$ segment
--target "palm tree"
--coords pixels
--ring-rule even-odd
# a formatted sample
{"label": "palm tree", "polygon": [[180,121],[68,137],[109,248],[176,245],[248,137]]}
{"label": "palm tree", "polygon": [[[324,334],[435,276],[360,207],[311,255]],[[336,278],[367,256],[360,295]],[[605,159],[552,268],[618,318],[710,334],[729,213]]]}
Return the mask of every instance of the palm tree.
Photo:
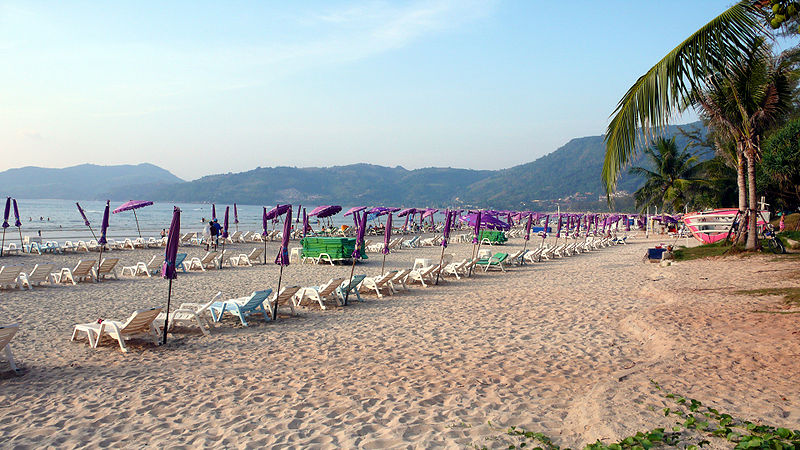
{"label": "palm tree", "polygon": [[649,206],[660,206],[661,211],[670,208],[674,211],[682,211],[691,200],[693,193],[700,186],[706,183],[701,177],[701,166],[698,162],[698,158],[686,150],[679,150],[674,138],[668,139],[658,137],[653,144],[644,150],[644,155],[652,166],[652,170],[642,167],[632,167],[628,173],[645,177],[645,184],[634,193],[637,208],[642,209]]}
{"label": "palm tree", "polygon": [[653,134],[662,135],[669,119],[688,105],[690,94],[704,86],[709,74],[721,71],[748,49],[762,32],[762,9],[766,5],[759,1],[742,0],[715,18],[677,46],[635,82],[619,102],[606,132],[606,153],[602,175],[607,194],[614,191],[618,177],[622,170],[637,154],[637,144],[647,141],[647,137]]}
{"label": "palm tree", "polygon": [[[742,213],[746,204],[749,211],[749,222],[746,249],[756,249],[756,225],[757,221],[756,210],[757,194],[755,174],[757,159],[761,156],[760,144],[764,133],[791,109],[793,85],[788,60],[774,57],[770,47],[760,39],[754,42],[752,47],[723,72],[714,73],[708,77],[706,90],[693,92],[690,99],[700,114],[722,139],[735,143],[735,153],[730,155],[737,168],[737,181],[739,192],[739,209]],[[747,197],[745,202],[745,161],[747,170]]]}

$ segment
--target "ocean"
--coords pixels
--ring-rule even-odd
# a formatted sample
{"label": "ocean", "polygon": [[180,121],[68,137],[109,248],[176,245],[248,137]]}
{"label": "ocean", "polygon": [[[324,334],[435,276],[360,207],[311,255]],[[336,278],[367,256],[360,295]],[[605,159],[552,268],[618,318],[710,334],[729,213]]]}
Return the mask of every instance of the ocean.
{"label": "ocean", "polygon": [[[99,234],[105,202],[89,200],[29,199],[17,199],[23,235],[38,236],[40,232],[43,240],[92,240],[92,233],[85,225],[76,205],[76,201],[80,203],[95,233]],[[181,232],[202,231],[203,219],[210,220],[212,204],[155,202],[153,205],[135,210],[143,238],[158,237],[162,229],[168,229],[172,218],[173,206],[181,207]],[[133,211],[127,211],[110,215],[108,238],[121,239],[138,237]],[[237,205],[239,223],[237,228],[242,231],[256,231],[262,229],[263,205]],[[216,204],[217,217],[222,225],[226,206],[230,206],[229,232],[236,231],[237,227],[233,222],[233,205]],[[329,219],[331,223],[336,226],[353,225],[352,216],[344,217],[342,213],[350,207],[344,207],[342,212]],[[9,222],[11,227],[6,230],[6,240],[18,238],[19,234],[13,224],[13,208]],[[322,224],[312,217],[310,223],[316,230]],[[111,211],[125,202],[111,202]],[[303,205],[309,213],[313,209],[318,205]],[[270,229],[281,226],[282,222],[270,223]],[[296,221],[297,205],[293,205],[293,221]],[[324,218],[324,224],[328,226],[329,220]]]}

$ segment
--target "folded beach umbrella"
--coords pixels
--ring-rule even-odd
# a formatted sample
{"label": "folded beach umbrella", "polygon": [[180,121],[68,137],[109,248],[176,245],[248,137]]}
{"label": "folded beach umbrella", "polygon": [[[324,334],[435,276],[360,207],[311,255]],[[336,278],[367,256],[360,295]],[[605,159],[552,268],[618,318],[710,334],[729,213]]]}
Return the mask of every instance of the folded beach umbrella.
{"label": "folded beach umbrella", "polygon": [[15,225],[18,229],[20,240],[20,247],[24,249],[23,238],[21,232],[21,228],[22,224],[20,220],[18,208],[17,201],[16,199],[12,199],[13,204],[13,208],[15,219]]}
{"label": "folded beach umbrella", "polygon": [[266,238],[268,235],[268,227],[269,221],[267,217],[267,211],[266,207],[263,207],[262,220],[262,225],[263,229],[262,234],[262,239],[264,243],[264,255],[263,264],[266,265],[266,249],[267,245],[266,242]]}
{"label": "folded beach umbrella", "polygon": [[[474,228],[473,246],[472,259],[476,258],[480,245],[480,233],[482,218],[482,213],[479,209],[476,213],[461,217],[462,222],[463,221],[470,216],[474,216],[472,225]],[[471,277],[473,264],[470,266],[470,270],[468,276]],[[466,220],[468,224],[470,220]],[[476,248],[476,243],[477,245],[477,251]]]}
{"label": "folded beach umbrella", "polygon": [[238,212],[237,205],[235,202],[233,205],[234,216],[234,220],[233,222],[236,226],[236,231],[238,231],[238,226],[239,222],[238,217]]}
{"label": "folded beach umbrella", "polygon": [[9,218],[11,202],[11,197],[7,197],[4,213],[4,219],[2,225],[3,231],[2,242],[0,245],[0,256],[2,256],[2,252],[4,248],[5,234],[6,230],[9,226],[8,220]]}
{"label": "folded beach umbrella", "polygon": [[305,208],[303,208],[303,215],[302,213],[303,219],[302,218],[303,224],[303,230],[302,235],[304,239],[310,230],[310,226],[308,222],[308,216]]}
{"label": "folded beach umbrella", "polygon": [[167,334],[170,308],[172,281],[177,278],[177,269],[176,264],[178,248],[180,240],[180,208],[174,207],[173,215],[169,230],[165,252],[165,258],[161,272],[162,277],[169,280],[168,296],[162,343],[166,345],[167,339]]}
{"label": "folded beach umbrella", "polygon": [[525,234],[526,232],[524,239],[525,241],[523,250],[525,250],[527,246],[527,244],[530,238],[530,234],[533,220],[533,213],[529,213],[528,218],[528,220],[525,229]]}
{"label": "folded beach umbrella", "polygon": [[225,245],[226,241],[229,236],[229,211],[230,207],[226,205],[223,221],[223,226],[221,235],[222,241],[222,253],[219,259],[219,269],[221,270],[223,267],[223,262],[225,258]]}
{"label": "folded beach umbrella", "polygon": [[212,207],[211,220],[214,221],[212,220],[216,219],[216,212],[215,205],[216,204],[212,203]]}
{"label": "folded beach umbrella", "polygon": [[482,228],[505,231],[509,230],[510,226],[493,215],[487,212],[478,211],[477,213],[470,213],[461,217],[460,220],[467,223],[470,227],[476,227],[476,221],[480,221],[480,227]]}
{"label": "folded beach umbrella", "polygon": [[[291,231],[292,217],[292,209],[290,204],[286,212],[286,216],[284,220],[284,224],[282,236],[281,245],[275,259],[275,264],[280,266],[279,277],[276,293],[276,299],[280,292],[283,268],[290,264],[288,248]],[[278,302],[275,301],[271,309],[271,315],[273,320],[276,320],[277,314]]]}
{"label": "folded beach umbrella", "polygon": [[450,231],[454,214],[453,215],[451,211],[447,210],[445,212],[445,222],[442,235],[442,240],[441,244],[442,248],[440,259],[439,270],[437,270],[437,275],[436,279],[435,284],[438,285],[439,278],[441,273],[443,260],[444,252],[448,244],[448,240],[450,235]]}
{"label": "folded beach umbrella", "polygon": [[296,215],[296,219],[295,222],[298,223],[300,222],[301,210],[301,205],[298,205],[298,210]]}
{"label": "folded beach umbrella", "polygon": [[[364,240],[366,225],[367,216],[366,212],[363,214],[361,214],[361,219],[358,227],[355,246],[352,255],[351,253],[352,261],[350,279],[348,286],[352,285],[352,279],[353,277],[355,264],[357,259],[360,258],[360,252],[361,246]],[[346,305],[348,302],[350,289],[346,290],[344,304]]]}
{"label": "folded beach umbrella", "polygon": [[92,234],[94,239],[97,240],[97,238],[86,215],[84,211],[78,202],[76,202],[76,205],[84,221],[85,226],[87,226]]}
{"label": "folded beach umbrella", "polygon": [[136,214],[136,209],[142,208],[150,205],[154,205],[152,201],[135,200],[130,200],[117,208],[112,212],[115,214],[120,212],[129,211],[133,211],[137,227],[137,231],[141,239],[141,232],[139,227],[138,218]]}
{"label": "folded beach umbrella", "polygon": [[104,248],[107,243],[107,232],[109,225],[109,218],[110,202],[108,200],[105,208],[101,225],[101,233],[100,237],[97,241],[100,248],[99,256],[98,261],[98,271],[102,260],[102,256]]}

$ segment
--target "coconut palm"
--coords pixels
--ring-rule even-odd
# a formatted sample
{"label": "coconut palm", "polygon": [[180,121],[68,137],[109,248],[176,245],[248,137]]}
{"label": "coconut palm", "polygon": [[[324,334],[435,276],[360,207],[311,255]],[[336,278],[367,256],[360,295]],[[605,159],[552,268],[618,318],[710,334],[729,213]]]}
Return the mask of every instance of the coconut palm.
{"label": "coconut palm", "polygon": [[[739,193],[739,208],[742,213],[746,202],[749,212],[749,223],[746,248],[753,249],[757,246],[756,225],[757,221],[756,212],[757,193],[755,176],[756,164],[761,152],[761,140],[765,132],[790,111],[793,97],[793,79],[790,75],[791,68],[787,59],[774,57],[770,46],[757,39],[751,48],[723,72],[714,73],[708,77],[706,90],[692,92],[691,101],[700,114],[723,139],[734,143],[735,151],[731,159],[736,162]],[[747,170],[747,200],[745,203],[745,161]]]}
{"label": "coconut palm", "polygon": [[644,185],[634,193],[637,208],[642,209],[649,206],[659,206],[661,210],[682,211],[691,200],[692,195],[697,188],[707,183],[701,176],[701,166],[698,162],[698,158],[686,150],[679,150],[674,137],[669,139],[659,137],[655,139],[653,144],[642,152],[652,169],[641,167],[632,167],[628,172],[632,174],[642,176],[646,179]]}
{"label": "coconut palm", "polygon": [[608,127],[605,139],[606,152],[602,176],[607,193],[614,191],[618,177],[622,170],[638,153],[637,144],[644,142],[653,134],[662,135],[669,119],[688,105],[691,93],[704,86],[709,74],[721,71],[740,57],[744,50],[749,49],[763,31],[761,25],[764,21],[761,3],[750,0],[742,0],[715,18],[677,46],[635,82],[619,102]]}

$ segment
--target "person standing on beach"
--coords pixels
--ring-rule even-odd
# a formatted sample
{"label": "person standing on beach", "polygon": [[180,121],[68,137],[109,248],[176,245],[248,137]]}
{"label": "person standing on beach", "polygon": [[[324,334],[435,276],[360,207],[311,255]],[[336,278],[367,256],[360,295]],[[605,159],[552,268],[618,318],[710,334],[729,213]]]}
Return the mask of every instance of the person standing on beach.
{"label": "person standing on beach", "polygon": [[211,223],[210,221],[205,223],[203,230],[203,240],[206,244],[206,252],[207,250],[208,252],[211,239]]}
{"label": "person standing on beach", "polygon": [[214,242],[214,249],[216,252],[218,245],[219,237],[221,228],[222,228],[219,224],[218,220],[215,218],[210,226],[210,230],[211,238]]}

